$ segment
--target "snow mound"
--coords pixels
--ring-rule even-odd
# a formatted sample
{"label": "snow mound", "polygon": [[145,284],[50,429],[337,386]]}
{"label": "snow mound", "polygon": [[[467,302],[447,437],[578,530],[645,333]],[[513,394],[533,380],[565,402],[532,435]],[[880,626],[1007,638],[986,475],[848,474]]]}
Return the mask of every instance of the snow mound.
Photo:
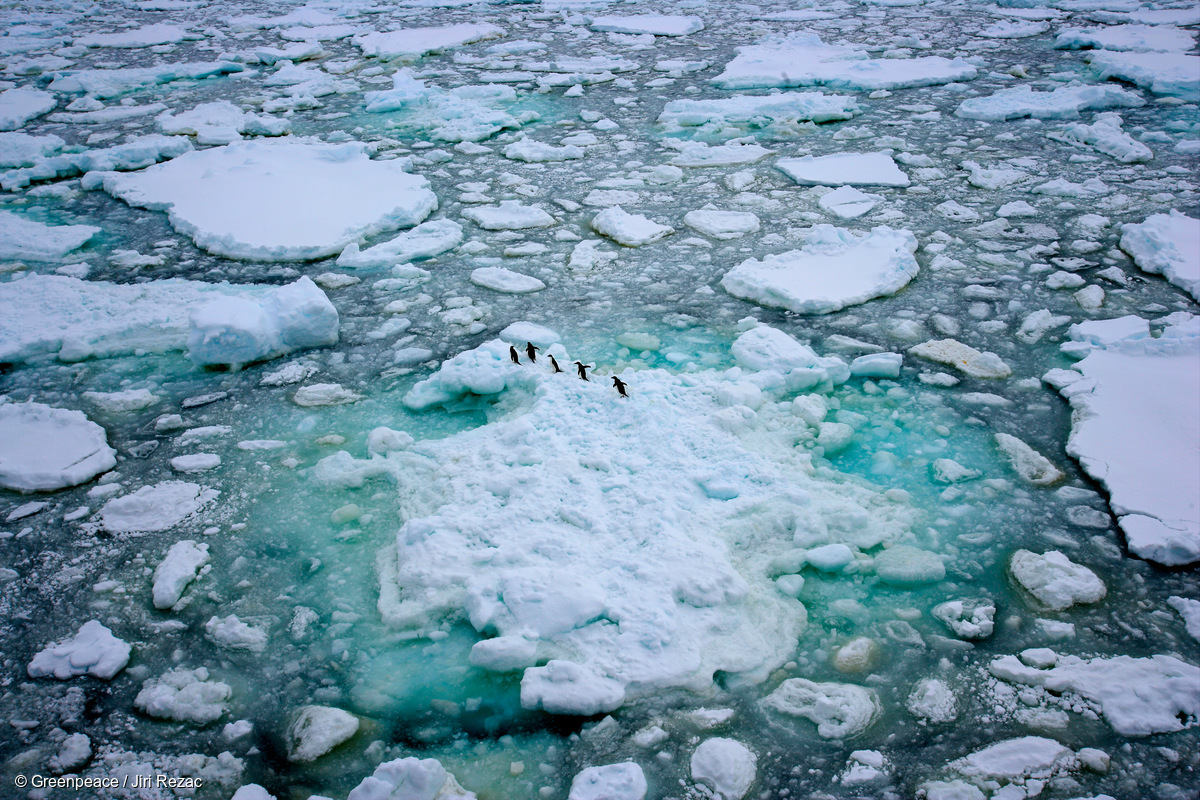
{"label": "snow mound", "polygon": [[51,676],[63,680],[86,674],[109,681],[128,664],[131,651],[130,645],[114,636],[110,629],[93,619],[81,626],[74,638],[47,647],[36,655],[26,668],[29,676],[34,678]]}
{"label": "snow mound", "polygon": [[1139,327],[1125,330],[1125,337],[1106,341],[1090,334],[1098,323],[1086,323],[1072,327],[1063,349],[1085,357],[1069,370],[1056,370],[1045,377],[1072,405],[1072,428],[1067,445],[1068,454],[1078,459],[1084,470],[1108,490],[1112,508],[1134,554],[1165,565],[1184,565],[1200,560],[1200,511],[1194,501],[1194,488],[1200,484],[1200,463],[1194,455],[1200,451],[1200,321],[1185,313],[1167,326],[1160,338],[1148,338]]}
{"label": "snow mound", "polygon": [[226,702],[232,695],[232,689],[228,684],[210,679],[208,670],[202,667],[194,670],[183,668],[171,669],[159,677],[146,680],[134,701],[135,708],[150,716],[175,721],[204,725],[215,721],[227,712]]}
{"label": "snow mound", "polygon": [[111,533],[163,531],[173,527],[217,498],[219,492],[193,483],[168,481],[151,486],[145,486],[132,493],[109,501],[101,510],[100,517],[104,529]]}
{"label": "snow mound", "polygon": [[875,690],[851,684],[835,683],[818,683],[802,678],[792,678],[782,682],[776,690],[759,702],[760,706],[779,717],[807,719],[816,724],[819,736],[830,739],[846,739],[861,733],[871,726],[882,710]]}
{"label": "snow mound", "polygon": [[1121,107],[1139,107],[1145,105],[1145,101],[1135,93],[1117,87],[1102,85],[1074,85],[1057,88],[1048,92],[1037,92],[1027,85],[1001,90],[989,96],[970,98],[963,101],[955,112],[957,117],[989,121],[1001,121],[1027,117],[1039,119],[1073,119],[1079,117],[1081,111]]}
{"label": "snow mound", "polygon": [[657,120],[667,134],[684,133],[699,137],[726,138],[744,135],[747,130],[772,134],[797,133],[805,122],[824,123],[850,119],[859,112],[857,99],[846,95],[829,95],[818,92],[784,92],[762,96],[741,95],[727,98],[699,100],[680,99],[667,102]]}
{"label": "snow mound", "polygon": [[405,160],[373,161],[362,143],[330,144],[284,141],[247,141],[190,153],[135,174],[103,176],[104,190],[132,205],[167,212],[174,229],[191,237],[198,247],[226,257],[261,261],[298,261],[319,259],[339,253],[347,244],[384,232],[415,225],[437,208],[437,200],[425,178],[409,174]]}
{"label": "snow mound", "polygon": [[898,292],[916,276],[919,267],[913,255],[917,247],[916,239],[910,231],[876,227],[868,234],[859,236],[846,229],[822,224],[813,227],[803,248],[779,254],[769,254],[761,260],[750,258],[731,270],[722,278],[721,286],[732,295],[767,306],[787,309],[798,313],[825,314]]}
{"label": "snow mound", "polygon": [[736,740],[720,737],[704,740],[695,750],[690,761],[690,768],[692,779],[711,788],[721,800],[742,800],[749,792],[756,779],[757,756],[744,745]]}
{"label": "snow mound", "polygon": [[999,679],[1030,686],[1041,686],[1056,694],[1071,693],[1098,705],[1106,722],[1118,733],[1125,736],[1142,736],[1177,731],[1196,725],[1200,717],[1200,694],[1195,690],[1200,681],[1200,669],[1171,656],[1157,655],[1146,658],[1123,656],[1086,659],[1041,649],[1022,653],[1020,657],[1007,655],[994,660],[988,668]]}
{"label": "snow mound", "polygon": [[1146,272],[1163,275],[1169,282],[1187,292],[1200,303],[1200,219],[1191,218],[1173,209],[1169,214],[1156,214],[1148,217],[1141,223],[1127,223],[1122,226],[1121,248],[1130,254],[1139,268]]}
{"label": "snow mound", "polygon": [[777,167],[800,185],[819,185],[850,186],[875,185],[904,187],[909,185],[910,179],[896,164],[888,152],[868,153],[840,153],[819,157],[805,156],[798,159],[781,159],[775,163]]}
{"label": "snow mound", "polygon": [[[0,362],[13,363],[54,356],[63,361],[187,349],[194,333],[197,363],[241,363],[304,347],[320,346],[338,341],[337,313],[322,292],[306,277],[286,286],[230,285],[171,279],[140,284],[117,284],[53,275],[33,275],[18,281],[0,283]],[[223,321],[219,311],[233,308],[248,315]],[[226,349],[222,342],[240,347],[238,354]],[[206,308],[214,313],[203,312],[193,321],[192,312]]]}
{"label": "snow mound", "polygon": [[8,403],[0,405],[0,486],[20,492],[51,491],[81,484],[116,466],[116,451],[108,446],[105,429],[90,420],[81,411],[56,408],[34,402],[24,403]]}
{"label": "snow mound", "polygon": [[626,762],[617,764],[589,767],[578,773],[572,781],[568,800],[644,800],[648,787],[643,771],[636,763]]}
{"label": "snow mound", "polygon": [[[672,687],[705,692],[717,670],[759,682],[790,653],[806,615],[800,603],[779,593],[765,569],[742,569],[727,540],[762,513],[818,515],[838,507],[858,521],[833,536],[870,547],[893,539],[906,524],[907,508],[864,488],[818,481],[807,474],[808,457],[782,437],[776,447],[742,443],[744,414],[768,414],[789,430],[808,430],[787,404],[764,403],[758,411],[727,408],[717,399],[734,378],[712,371],[679,376],[660,369],[637,372],[635,405],[619,397],[609,385],[552,373],[546,358],[534,364],[510,362],[507,343],[497,340],[453,357],[403,399],[413,409],[492,400],[517,411],[470,431],[362,462],[344,453],[320,461],[313,477],[331,485],[353,485],[372,474],[401,476],[401,502],[414,513],[395,536],[395,552],[385,553],[379,609],[389,625],[420,630],[465,617],[485,638],[472,652],[472,663],[507,670],[524,668],[521,704],[553,713],[592,714],[615,709],[626,701]],[[770,348],[744,343],[738,351],[766,369],[743,366],[739,373],[763,385],[763,394],[778,397],[793,376],[811,388],[826,375],[848,378],[846,365],[836,358],[819,365],[810,350],[779,331]],[[784,525],[759,545],[767,554],[794,550],[793,530]],[[570,357],[555,343],[551,350],[563,364]],[[787,378],[773,367],[795,364]],[[482,471],[490,476],[483,484],[470,478]],[[721,491],[707,491],[719,475]]]}
{"label": "snow mound", "polygon": [[0,259],[40,261],[57,261],[87,243],[93,236],[101,231],[99,227],[84,225],[61,225],[49,226],[8,211],[0,211]]}
{"label": "snow mound", "polygon": [[784,36],[770,35],[751,45],[737,48],[738,54],[712,82],[720,88],[733,89],[826,85],[833,87],[868,91],[934,85],[976,78],[977,68],[958,57],[953,60],[937,57],[872,59],[865,50],[853,45],[826,45],[815,33],[795,32]]}

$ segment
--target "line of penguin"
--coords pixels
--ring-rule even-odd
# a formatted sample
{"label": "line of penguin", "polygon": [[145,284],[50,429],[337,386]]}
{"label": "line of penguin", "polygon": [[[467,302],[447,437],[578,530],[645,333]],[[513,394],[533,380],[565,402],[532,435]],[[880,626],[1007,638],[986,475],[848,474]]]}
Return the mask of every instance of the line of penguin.
{"label": "line of penguin", "polygon": [[[535,346],[531,342],[527,342],[525,349],[526,354],[530,362],[537,363],[537,354],[542,349]],[[616,376],[611,376],[613,384],[621,397],[628,398],[626,383]],[[588,365],[579,361],[575,361],[579,378],[588,382],[587,370],[595,365]],[[515,364],[522,364],[515,346],[510,345],[510,359]],[[559,374],[563,371],[552,354],[547,354],[554,372]]]}

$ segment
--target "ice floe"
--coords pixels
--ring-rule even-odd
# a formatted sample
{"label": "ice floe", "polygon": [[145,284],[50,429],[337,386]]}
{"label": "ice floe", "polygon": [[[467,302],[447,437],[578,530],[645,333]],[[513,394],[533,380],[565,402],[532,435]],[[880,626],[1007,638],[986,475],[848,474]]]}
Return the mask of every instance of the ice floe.
{"label": "ice floe", "polygon": [[463,23],[451,26],[404,28],[390,31],[362,33],[354,36],[353,40],[365,57],[389,61],[398,61],[410,63],[425,55],[476,42],[497,38],[504,35],[504,30],[488,23]]}
{"label": "ice floe", "polygon": [[1076,119],[1081,111],[1123,107],[1139,107],[1145,105],[1145,101],[1135,93],[1117,87],[1104,85],[1071,85],[1057,88],[1048,92],[1040,92],[1027,85],[1000,90],[989,96],[969,98],[963,101],[955,111],[955,115],[963,118],[990,121],[999,121],[1030,117],[1038,119]]}
{"label": "ice floe", "polygon": [[151,134],[132,138],[123,144],[76,153],[63,153],[36,160],[31,166],[7,171],[0,175],[0,184],[7,192],[23,188],[34,182],[68,178],[93,172],[137,170],[180,155],[194,149],[188,140],[159,134]]}
{"label": "ice floe", "polygon": [[175,114],[165,112],[156,116],[156,123],[160,131],[169,135],[188,135],[197,137],[198,143],[210,145],[225,144],[242,139],[244,134],[266,136],[281,136],[291,132],[291,122],[285,118],[248,112],[227,101],[222,100],[201,104],[188,111]]}
{"label": "ice floe", "polygon": [[242,65],[228,61],[181,63],[150,67],[133,67],[109,69],[68,70],[56,73],[54,79],[48,86],[49,91],[70,94],[84,94],[95,99],[104,100],[120,97],[139,89],[186,79],[199,80],[215,76],[241,72],[246,68]]}
{"label": "ice floe", "polygon": [[825,44],[817,34],[796,32],[784,35],[770,35],[751,45],[738,48],[738,54],[712,82],[720,88],[734,89],[825,85],[837,88],[875,90],[934,85],[976,78],[977,70],[973,65],[959,58],[953,60],[938,56],[903,59],[869,59],[865,50],[853,45]]}
{"label": "ice floe", "polygon": [[100,511],[100,520],[105,530],[111,533],[152,532],[170,529],[215,500],[220,493],[193,483],[177,481],[167,481],[155,485],[142,487],[136,491],[109,501]]}
{"label": "ice floe", "polygon": [[1056,36],[1054,46],[1060,49],[1077,49],[1094,48],[1108,50],[1140,52],[1184,52],[1195,48],[1195,34],[1169,25],[1153,25],[1130,24],[1108,26],[1097,28],[1064,28],[1059,30]]}
{"label": "ice floe", "polygon": [[1022,549],[1013,552],[1009,565],[1009,569],[1015,580],[1048,609],[1060,611],[1077,604],[1097,603],[1108,594],[1105,585],[1093,571],[1072,561],[1059,551],[1053,550],[1040,554]]}
{"label": "ice floe", "polygon": [[173,610],[180,602],[184,592],[190,584],[198,578],[202,570],[209,562],[209,546],[192,540],[182,540],[171,547],[154,571],[152,590],[153,605],[160,610]]}
{"label": "ice floe", "polygon": [[572,781],[568,800],[644,800],[648,790],[648,785],[641,767],[632,761],[616,764],[588,767],[577,774]]}
{"label": "ice floe", "polygon": [[650,34],[658,36],[682,36],[698,32],[704,29],[704,22],[697,16],[640,15],[624,16],[606,15],[592,18],[590,27],[597,31],[630,34]]}
{"label": "ice floe", "polygon": [[604,210],[595,216],[590,223],[593,230],[627,247],[638,247],[658,241],[674,232],[672,226],[656,223],[641,214],[630,214],[617,205]]}
{"label": "ice floe", "polygon": [[776,162],[777,167],[800,185],[867,186],[887,186],[904,187],[909,185],[910,179],[896,164],[890,154],[882,152],[869,153],[840,153],[819,157],[805,156],[798,159],[781,159]]}
{"label": "ice floe", "polygon": [[57,106],[57,100],[52,93],[34,89],[22,88],[8,88],[0,92],[0,131],[14,131],[19,129],[31,120],[52,110]]}
{"label": "ice floe", "polygon": [[227,702],[232,696],[232,689],[228,684],[210,678],[210,672],[203,667],[192,670],[181,667],[166,671],[158,678],[147,679],[134,700],[135,707],[149,716],[198,725],[205,725],[215,721],[228,712]]}
{"label": "ice floe", "polygon": [[848,739],[863,732],[872,725],[881,713],[882,709],[877,693],[872,689],[853,684],[839,683],[819,683],[801,678],[791,678],[782,682],[778,688],[759,702],[760,706],[776,718],[789,724],[796,718],[806,719],[817,725],[817,734],[826,739]]}
{"label": "ice floe", "polygon": [[1115,79],[1125,81],[1147,89],[1154,94],[1177,97],[1194,102],[1200,98],[1200,56],[1176,53],[1092,51],[1084,57],[1093,72],[1102,80]]}
{"label": "ice floe", "polygon": [[109,681],[128,664],[131,652],[130,645],[114,636],[112,631],[95,619],[81,626],[74,638],[47,647],[36,655],[26,668],[30,677],[53,677],[63,681],[79,675],[89,675]]}
{"label": "ice floe", "polygon": [[690,763],[691,775],[693,780],[708,787],[722,800],[742,800],[749,792],[757,777],[757,756],[741,742],[723,737],[714,737],[705,740],[693,752]]}
{"label": "ice floe", "polygon": [[1173,210],[1168,214],[1149,215],[1142,223],[1128,223],[1122,226],[1121,248],[1130,254],[1139,268],[1146,272],[1163,275],[1167,280],[1200,301],[1200,221]]}
{"label": "ice floe", "polygon": [[844,95],[829,95],[818,92],[784,92],[770,95],[739,95],[734,97],[703,100],[674,100],[667,102],[657,120],[666,133],[682,132],[697,137],[718,139],[735,137],[751,131],[768,134],[797,133],[804,123],[825,123],[850,119],[859,112],[857,99]]}
{"label": "ice floe", "polygon": [[812,229],[802,249],[764,256],[762,260],[751,258],[730,270],[722,279],[721,284],[730,294],[767,306],[783,308],[800,313],[824,314],[898,292],[916,276],[919,268],[913,255],[918,245],[909,231],[878,227],[868,234],[858,236],[848,230],[828,225],[817,225]]}
{"label": "ice floe", "polygon": [[288,728],[286,736],[289,761],[304,763],[314,761],[352,737],[359,730],[360,723],[357,717],[341,709],[324,706],[310,705],[299,709],[293,722]]}
{"label": "ice floe", "polygon": [[84,483],[116,466],[116,452],[108,444],[105,430],[79,411],[53,407],[40,403],[0,403],[0,487],[21,492],[52,491]]}

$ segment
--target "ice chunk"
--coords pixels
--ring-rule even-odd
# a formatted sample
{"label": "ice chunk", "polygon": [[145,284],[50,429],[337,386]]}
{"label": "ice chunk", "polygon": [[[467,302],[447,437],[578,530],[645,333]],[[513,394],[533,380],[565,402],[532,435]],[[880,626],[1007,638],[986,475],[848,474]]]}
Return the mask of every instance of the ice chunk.
{"label": "ice chunk", "polygon": [[76,38],[72,45],[77,47],[100,48],[142,48],[158,45],[180,43],[188,34],[181,28],[170,24],[159,23],[114,33],[90,34]]}
{"label": "ice chunk", "polygon": [[218,719],[227,712],[226,702],[232,695],[232,689],[228,684],[210,679],[208,670],[202,667],[194,670],[179,668],[169,670],[158,678],[146,680],[134,701],[135,707],[149,716],[199,725],[205,725]]}
{"label": "ice chunk", "polygon": [[378,58],[385,61],[399,61],[410,63],[428,54],[442,52],[449,49],[480,41],[497,38],[506,34],[502,28],[486,23],[461,23],[447,26],[411,28],[380,32],[364,33],[354,36],[353,41],[367,58]]}
{"label": "ice chunk", "polygon": [[913,715],[926,722],[941,723],[953,721],[957,715],[957,701],[954,691],[943,681],[932,678],[919,680],[906,700],[906,707]]}
{"label": "ice chunk", "polygon": [[222,100],[198,105],[191,110],[177,114],[165,112],[156,117],[156,125],[165,135],[195,135],[201,144],[224,144],[240,139],[243,134],[269,136],[280,136],[291,132],[291,121],[285,118],[248,112],[228,101]]}
{"label": "ice chunk", "polygon": [[818,735],[828,739],[846,739],[865,731],[881,713],[880,702],[874,690],[851,684],[835,683],[816,683],[800,677],[784,680],[777,689],[758,702],[764,709],[782,717],[805,718],[816,724]]}
{"label": "ice chunk", "polygon": [[87,189],[97,188],[105,171],[137,170],[194,150],[188,139],[155,134],[132,138],[124,143],[107,148],[87,150],[80,153],[65,153],[38,160],[29,167],[7,171],[0,176],[0,184],[5,190],[12,191],[28,186],[31,182],[66,178],[88,173],[83,183]]}
{"label": "ice chunk", "polygon": [[886,584],[901,587],[911,587],[941,581],[945,576],[945,567],[941,558],[935,553],[906,545],[896,545],[881,552],[875,556],[875,571],[880,580]]}
{"label": "ice chunk", "polygon": [[1169,214],[1157,214],[1149,216],[1141,223],[1127,223],[1122,226],[1121,248],[1130,254],[1139,268],[1146,272],[1163,275],[1169,282],[1187,292],[1200,302],[1200,219],[1191,218],[1173,209]]}
{"label": "ice chunk", "polygon": [[973,79],[977,74],[976,68],[960,58],[952,60],[936,56],[911,59],[899,58],[877,59],[868,57],[867,52],[854,45],[826,45],[815,33],[795,32],[787,35],[768,35],[752,45],[737,48],[738,54],[712,82],[720,88],[733,89],[826,85],[837,88],[872,90],[934,85]]}
{"label": "ice chunk", "polygon": [[951,768],[963,776],[979,780],[1003,781],[1007,783],[1023,783],[1049,778],[1060,772],[1070,770],[1076,766],[1075,754],[1068,748],[1054,740],[1043,737],[1028,736],[999,742],[951,763]]}
{"label": "ice chunk", "polygon": [[1167,603],[1178,612],[1183,619],[1188,634],[1200,642],[1200,600],[1196,600],[1179,596],[1172,596],[1168,598]]}
{"label": "ice chunk", "polygon": [[31,120],[48,112],[56,107],[57,101],[53,94],[35,89],[21,88],[10,88],[0,92],[0,131],[14,131],[22,127]]}
{"label": "ice chunk", "polygon": [[105,429],[90,420],[81,411],[56,408],[38,403],[0,403],[0,486],[20,492],[51,491],[81,484],[116,466],[116,452],[108,445]]}
{"label": "ice chunk", "polygon": [[[511,104],[517,99],[514,88],[497,84],[460,86],[446,91],[428,85],[414,77],[407,67],[393,74],[393,89],[365,93],[366,111],[373,113],[401,112],[396,123],[399,127],[428,133],[434,139],[465,144],[486,139],[502,130],[520,128],[522,122],[496,106]],[[479,151],[467,151],[475,155]]]}
{"label": "ice chunk", "polygon": [[701,209],[690,211],[684,217],[685,224],[701,233],[720,240],[734,239],[759,230],[760,226],[759,218],[753,213],[720,210],[710,204]]}
{"label": "ice chunk", "polygon": [[590,26],[592,30],[628,34],[651,34],[659,36],[681,36],[695,33],[705,28],[704,23],[699,17],[689,16],[647,15],[619,16],[594,16]]}
{"label": "ice chunk", "polygon": [[1102,85],[1077,85],[1060,87],[1048,92],[1038,92],[1026,85],[1000,90],[989,96],[969,98],[963,101],[955,112],[956,117],[990,121],[1000,121],[1028,117],[1039,119],[1075,119],[1081,111],[1121,107],[1139,107],[1145,105],[1145,101],[1135,93],[1112,86]]}
{"label": "ice chunk", "polygon": [[822,224],[813,227],[803,249],[768,255],[761,261],[751,258],[729,271],[720,283],[732,295],[768,306],[782,308],[799,313],[826,314],[879,297],[896,293],[915,277],[919,269],[913,254],[918,246],[915,237],[908,230],[893,230],[885,226],[874,228],[871,233],[859,236],[848,230]]}
{"label": "ice chunk", "polygon": [[591,227],[597,232],[614,240],[627,247],[637,247],[655,242],[674,232],[671,226],[658,224],[639,214],[629,214],[618,205],[606,209],[595,216],[591,222]]}
{"label": "ice chunk", "polygon": [[258,653],[264,652],[267,646],[268,638],[266,631],[243,622],[236,615],[232,614],[223,619],[214,616],[209,619],[205,626],[206,637],[219,646],[231,650],[245,650]]}
{"label": "ice chunk", "polygon": [[131,651],[130,645],[114,636],[110,630],[98,621],[91,620],[80,627],[74,638],[48,646],[36,655],[26,668],[29,676],[34,678],[51,676],[63,680],[86,674],[109,681],[128,664]]}
{"label": "ice chunk", "polygon": [[1141,658],[1127,656],[1083,658],[1049,652],[1047,661],[1031,659],[1032,665],[1023,658],[1019,658],[1009,655],[995,659],[988,668],[999,679],[1031,686],[1041,686],[1057,694],[1072,693],[1100,706],[1105,720],[1116,732],[1124,736],[1144,736],[1181,730],[1200,722],[1200,695],[1195,688],[1200,679],[1200,669],[1171,656],[1163,655]]}
{"label": "ice chunk", "polygon": [[850,370],[851,374],[858,377],[879,378],[895,378],[899,377],[904,357],[898,353],[874,353],[857,357],[850,363]]}
{"label": "ice chunk", "polygon": [[540,708],[548,713],[582,716],[588,716],[617,709],[625,702],[626,694],[621,682],[598,674],[584,666],[566,660],[552,660],[543,666],[526,669],[521,682],[521,703],[523,708],[532,710]]}
{"label": "ice chunk", "polygon": [[191,153],[134,174],[109,174],[103,178],[104,190],[134,206],[166,211],[173,227],[192,238],[199,247],[227,257],[264,261],[291,261],[319,259],[338,253],[350,243],[384,232],[418,224],[437,207],[437,200],[425,179],[408,173],[405,160],[373,161],[362,143],[328,144],[255,139]]}
{"label": "ice chunk", "polygon": [[305,275],[294,283],[270,289],[256,299],[232,296],[215,297],[189,311],[188,356],[197,365],[227,365],[236,366],[277,357],[297,350],[336,344],[339,337],[339,315],[322,290]]}
{"label": "ice chunk", "polygon": [[1104,583],[1089,569],[1073,562],[1059,551],[1053,550],[1040,554],[1020,548],[1013,553],[1009,566],[1010,571],[1014,578],[1043,605],[1052,610],[1063,610],[1077,604],[1099,602],[1108,594]]}
{"label": "ice chunk", "polygon": [[71,94],[83,94],[102,100],[119,97],[142,88],[164,84],[183,79],[200,80],[209,77],[241,72],[245,69],[242,65],[227,61],[178,63],[147,67],[70,70],[54,73],[54,79],[48,86],[49,91]]}
{"label": "ice chunk", "polygon": [[453,776],[435,759],[419,759],[415,757],[407,757],[382,763],[347,796],[347,800],[380,800],[384,798],[391,800],[476,800],[476,795],[462,788]]}
{"label": "ice chunk", "polygon": [[99,227],[84,225],[64,225],[50,226],[28,219],[9,211],[0,211],[0,259],[20,259],[36,261],[57,261],[85,244],[100,231]]}
{"label": "ice chunk", "polygon": [[183,540],[173,544],[154,571],[152,593],[154,606],[161,610],[173,610],[180,601],[187,586],[197,579],[201,570],[209,561],[209,545],[199,544],[193,540]]}
{"label": "ice chunk", "polygon": [[28,134],[16,132],[1,132],[0,137],[0,168],[8,169],[32,166],[42,160],[58,153],[66,143],[61,137],[54,135],[33,136]]}
{"label": "ice chunk", "polygon": [[669,162],[673,166],[690,168],[735,166],[754,163],[775,152],[755,143],[736,141],[721,145],[710,146],[703,142],[667,140],[663,144],[679,151]]}
{"label": "ice chunk", "polygon": [[356,402],[362,399],[362,394],[335,383],[321,383],[304,386],[298,389],[292,398],[293,402],[302,407],[317,407],[341,405]]}
{"label": "ice chunk", "polygon": [[101,510],[100,519],[104,529],[112,533],[141,532],[152,532],[166,530],[175,526],[217,498],[220,493],[197,484],[177,481],[169,481],[149,486],[145,486],[130,494],[110,500]]}
{"label": "ice chunk", "polygon": [[546,288],[546,284],[537,278],[498,267],[482,267],[472,271],[470,279],[473,284],[499,292],[513,294],[535,292]]}
{"label": "ice chunk", "polygon": [[360,723],[357,717],[341,709],[324,706],[310,705],[301,708],[287,731],[286,737],[289,762],[305,763],[314,761],[349,739],[357,732]]}
{"label": "ice chunk", "polygon": [[1151,25],[1129,24],[1108,26],[1097,28],[1063,28],[1058,31],[1054,44],[1055,49],[1085,49],[1094,48],[1106,50],[1142,52],[1185,52],[1195,48],[1195,34],[1169,25]]}
{"label": "ice chunk", "polygon": [[657,120],[666,133],[684,132],[696,137],[730,138],[750,131],[771,133],[797,132],[805,122],[824,123],[849,119],[860,112],[856,99],[846,95],[829,95],[819,92],[784,92],[778,94],[759,96],[740,95],[726,98],[699,100],[680,99],[667,102]]}
{"label": "ice chunk", "polygon": [[573,778],[569,794],[568,800],[644,800],[648,787],[644,774],[640,766],[631,762],[589,767],[584,769]]}
{"label": "ice chunk", "polygon": [[1050,461],[1019,438],[1003,433],[996,433],[994,439],[998,447],[1005,456],[1014,470],[1023,480],[1033,485],[1049,486],[1064,478],[1064,473],[1055,467]]}
{"label": "ice chunk", "polygon": [[1149,147],[1135,140],[1123,131],[1121,118],[1117,113],[1110,112],[1097,115],[1093,125],[1074,123],[1065,127],[1061,132],[1047,134],[1051,138],[1073,144],[1089,147],[1114,158],[1123,163],[1147,162],[1154,156]]}
{"label": "ice chunk", "polygon": [[883,198],[878,195],[865,193],[849,185],[844,185],[825,194],[818,201],[818,205],[838,217],[844,219],[854,219],[871,211]]}
{"label": "ice chunk", "polygon": [[558,162],[583,158],[585,154],[583,148],[573,145],[566,145],[557,147],[525,138],[506,146],[502,154],[507,158],[532,163]]}
{"label": "ice chunk", "polygon": [[800,185],[817,185],[854,186],[875,185],[905,187],[910,184],[909,178],[896,164],[889,153],[881,152],[863,153],[841,153],[818,157],[807,156],[797,159],[781,159],[775,163],[777,167]]}
{"label": "ice chunk", "polygon": [[984,639],[990,637],[994,630],[995,605],[989,601],[972,601],[956,600],[942,603],[934,607],[932,614],[948,626],[961,639]]}
{"label": "ice chunk", "polygon": [[756,779],[757,756],[743,744],[735,740],[721,737],[713,737],[702,742],[693,753],[690,764],[692,780],[711,788],[721,800],[741,800],[748,794]]}
{"label": "ice chunk", "polygon": [[356,243],[349,244],[337,259],[338,266],[351,268],[391,266],[400,263],[428,259],[454,248],[463,241],[462,226],[451,220],[440,219],[425,222],[387,241],[361,251]]}
{"label": "ice chunk", "polygon": [[994,353],[979,351],[954,339],[931,340],[915,346],[908,351],[912,355],[952,366],[972,377],[1001,379],[1011,376],[1013,370]]}
{"label": "ice chunk", "polygon": [[71,772],[76,771],[82,767],[91,759],[93,752],[90,739],[85,733],[75,733],[67,736],[63,741],[59,752],[48,761],[51,769],[57,772]]}
{"label": "ice chunk", "polygon": [[462,212],[463,216],[475,222],[481,227],[488,230],[519,230],[546,227],[556,224],[555,219],[540,207],[523,205],[518,201],[509,200],[500,202],[498,206],[479,206],[468,208]]}

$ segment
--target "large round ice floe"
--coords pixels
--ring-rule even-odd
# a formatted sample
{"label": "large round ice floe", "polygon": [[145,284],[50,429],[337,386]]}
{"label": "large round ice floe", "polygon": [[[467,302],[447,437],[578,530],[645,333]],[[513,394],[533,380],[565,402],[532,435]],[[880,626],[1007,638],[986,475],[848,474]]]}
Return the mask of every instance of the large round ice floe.
{"label": "large round ice floe", "polygon": [[913,255],[918,243],[910,231],[878,227],[862,237],[845,229],[823,224],[814,227],[802,249],[768,255],[761,260],[751,258],[730,270],[720,283],[732,295],[767,306],[787,309],[798,313],[825,314],[897,292],[916,276],[920,267]]}
{"label": "large round ice floe", "polygon": [[151,486],[145,486],[130,494],[110,500],[101,510],[100,518],[105,530],[116,533],[127,532],[150,532],[166,530],[176,525],[215,499],[220,493],[193,483],[168,481]]}
{"label": "large round ice floe", "polygon": [[[864,487],[811,477],[808,454],[790,444],[810,429],[785,400],[788,377],[774,368],[813,371],[812,386],[845,362],[820,366],[809,349],[778,331],[774,342],[745,342],[738,352],[748,365],[732,372],[702,371],[681,376],[659,369],[623,375],[636,391],[636,404],[620,397],[606,379],[587,382],[551,370],[548,353],[565,365],[570,357],[552,335],[519,327],[547,347],[536,363],[513,364],[506,341],[493,341],[454,357],[404,397],[409,409],[491,401],[507,411],[480,428],[363,461],[344,453],[322,460],[311,472],[313,480],[333,486],[358,485],[370,475],[394,475],[411,516],[395,537],[395,551],[384,554],[379,608],[389,625],[422,630],[464,617],[486,637],[470,651],[470,664],[497,671],[522,670],[521,704],[559,714],[595,714],[665,689],[712,690],[715,671],[758,682],[789,657],[807,615],[798,600],[780,593],[769,571],[751,565],[796,549],[794,518],[847,520],[844,526],[829,525],[826,539],[870,547],[894,541],[908,526],[907,507]],[[724,389],[752,381],[758,390],[759,409],[725,407]],[[748,416],[763,415],[788,436],[743,442]],[[742,552],[739,530],[755,539],[755,553]]]}
{"label": "large round ice floe", "polygon": [[816,724],[818,734],[824,738],[845,739],[865,731],[881,712],[880,702],[874,690],[852,684],[832,683],[818,683],[802,678],[793,678],[784,681],[776,690],[758,702],[762,707],[779,718],[805,718]]}
{"label": "large round ice floe", "polygon": [[106,175],[102,181],[106,191],[132,205],[167,212],[173,226],[210,252],[233,258],[263,261],[298,261],[318,259],[337,254],[349,244],[373,235],[418,224],[439,206],[426,178],[409,174],[405,160],[379,161],[370,159],[362,143],[328,144],[298,141],[247,141],[189,153],[137,173]]}
{"label": "large round ice floe", "polygon": [[56,408],[39,403],[0,404],[0,487],[24,492],[57,490],[86,482],[116,466],[116,453],[107,443],[105,429],[90,420],[80,411]]}

